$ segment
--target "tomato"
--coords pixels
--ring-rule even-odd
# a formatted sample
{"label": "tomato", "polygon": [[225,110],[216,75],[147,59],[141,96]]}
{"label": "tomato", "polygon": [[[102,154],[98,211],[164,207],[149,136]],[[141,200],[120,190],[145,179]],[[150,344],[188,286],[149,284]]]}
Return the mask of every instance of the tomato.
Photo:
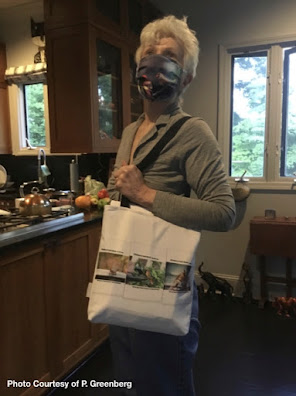
{"label": "tomato", "polygon": [[98,191],[97,195],[99,199],[105,198],[110,196],[109,195],[107,189],[104,188],[102,189],[99,191]]}

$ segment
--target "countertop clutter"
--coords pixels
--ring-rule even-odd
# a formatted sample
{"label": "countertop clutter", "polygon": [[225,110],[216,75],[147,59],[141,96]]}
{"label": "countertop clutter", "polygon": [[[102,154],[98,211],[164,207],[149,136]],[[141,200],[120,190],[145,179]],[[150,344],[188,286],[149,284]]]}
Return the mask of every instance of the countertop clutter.
{"label": "countertop clutter", "polygon": [[[13,205],[3,205],[0,214],[0,249],[13,247],[17,244],[27,242],[50,235],[62,230],[71,228],[95,221],[100,221],[103,211],[104,206],[110,203],[110,199],[104,183],[92,179],[91,176],[87,176],[84,181],[86,194],[75,197],[71,191],[56,191],[50,188],[43,189],[43,193],[39,193],[39,187],[33,187],[30,194],[25,194],[25,187],[27,186],[31,188],[31,184],[38,184],[38,181],[24,182],[20,187],[20,194],[22,198],[16,198]],[[6,203],[6,199],[2,202]]]}
{"label": "countertop clutter", "polygon": [[60,210],[53,210],[51,215],[37,216],[21,216],[16,212],[3,211],[0,215],[0,251],[4,248],[9,248],[14,247],[18,244],[36,240],[55,233],[62,230],[66,230],[71,228],[80,226],[84,224],[101,221],[102,214],[96,211],[90,212],[78,212],[73,208],[69,208],[65,209],[61,208],[56,208]]}

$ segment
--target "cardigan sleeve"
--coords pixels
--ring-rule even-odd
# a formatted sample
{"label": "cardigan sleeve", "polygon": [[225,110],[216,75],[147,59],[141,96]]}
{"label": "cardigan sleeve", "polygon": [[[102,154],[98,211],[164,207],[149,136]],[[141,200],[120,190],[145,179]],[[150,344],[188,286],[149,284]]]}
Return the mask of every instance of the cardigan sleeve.
{"label": "cardigan sleeve", "polygon": [[[165,180],[160,183],[159,169],[152,169],[153,179],[147,174],[145,180],[151,187],[157,190],[152,209],[153,214],[165,220],[177,225],[197,230],[226,231],[230,229],[235,219],[235,205],[231,190],[227,182],[221,154],[216,139],[207,124],[201,119],[193,118],[187,121],[174,138],[169,142],[170,158],[177,159],[180,165],[180,174],[185,175],[186,180],[194,194],[189,198],[180,193],[166,190],[170,180]],[[135,125],[131,124],[124,130],[120,146],[117,155],[114,169],[119,169],[124,159],[128,164]],[[108,183],[108,189],[111,200],[120,200],[120,194],[115,188],[115,180],[112,173]]]}
{"label": "cardigan sleeve", "polygon": [[219,149],[218,144],[208,125],[203,120],[197,119],[192,119],[187,125],[182,135],[179,137],[182,141],[176,142],[180,148],[180,154],[183,158],[183,164],[187,182],[196,196],[190,198],[163,191],[157,191],[152,210],[155,215],[177,225],[198,230],[221,231],[226,231],[230,229],[235,219],[235,204],[230,187],[227,182],[221,153]]}

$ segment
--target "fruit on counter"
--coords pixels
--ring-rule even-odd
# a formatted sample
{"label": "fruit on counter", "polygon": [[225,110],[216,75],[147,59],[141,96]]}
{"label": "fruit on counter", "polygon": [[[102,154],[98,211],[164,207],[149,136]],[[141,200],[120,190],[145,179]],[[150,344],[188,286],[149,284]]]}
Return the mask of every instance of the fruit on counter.
{"label": "fruit on counter", "polygon": [[108,191],[105,188],[101,190],[100,189],[99,193],[101,192],[100,196],[103,198],[99,198],[99,194],[95,195],[87,194],[79,196],[75,199],[75,204],[77,208],[84,210],[88,210],[96,208],[101,211],[102,209],[103,211],[104,206],[110,204],[111,200],[108,195]]}
{"label": "fruit on counter", "polygon": [[75,200],[75,206],[81,209],[86,209],[90,208],[91,204],[91,196],[89,195],[80,195],[82,196],[78,196]]}
{"label": "fruit on counter", "polygon": [[112,200],[108,197],[104,197],[106,198],[99,199],[98,202],[98,209],[103,209],[105,205],[109,205],[111,201]]}
{"label": "fruit on counter", "polygon": [[98,204],[98,198],[93,196],[91,196],[91,203],[94,207],[95,206]]}
{"label": "fruit on counter", "polygon": [[108,192],[106,188],[102,188],[104,189],[99,190],[97,194],[98,198],[101,199],[108,197],[109,197],[109,196]]}

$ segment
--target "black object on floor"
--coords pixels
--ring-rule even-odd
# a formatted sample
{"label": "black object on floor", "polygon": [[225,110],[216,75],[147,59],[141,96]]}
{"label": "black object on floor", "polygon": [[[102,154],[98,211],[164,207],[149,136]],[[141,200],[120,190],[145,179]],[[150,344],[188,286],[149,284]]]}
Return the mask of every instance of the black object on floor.
{"label": "black object on floor", "polygon": [[[195,362],[194,372],[197,396],[296,396],[296,320],[278,316],[269,303],[264,310],[258,308],[257,304],[244,304],[238,299],[231,300],[220,296],[210,299],[205,296],[200,302],[200,320],[202,326],[199,347]],[[99,381],[111,381],[116,380],[113,373],[111,352],[108,340],[82,365],[64,380],[69,381],[86,380],[89,384],[92,380]],[[92,387],[80,387],[76,389],[72,388],[66,390],[58,389],[48,393],[52,396],[59,396],[63,394],[87,396],[112,396],[118,394],[115,389]],[[154,396],[171,396],[169,395],[157,395],[157,390]]]}

